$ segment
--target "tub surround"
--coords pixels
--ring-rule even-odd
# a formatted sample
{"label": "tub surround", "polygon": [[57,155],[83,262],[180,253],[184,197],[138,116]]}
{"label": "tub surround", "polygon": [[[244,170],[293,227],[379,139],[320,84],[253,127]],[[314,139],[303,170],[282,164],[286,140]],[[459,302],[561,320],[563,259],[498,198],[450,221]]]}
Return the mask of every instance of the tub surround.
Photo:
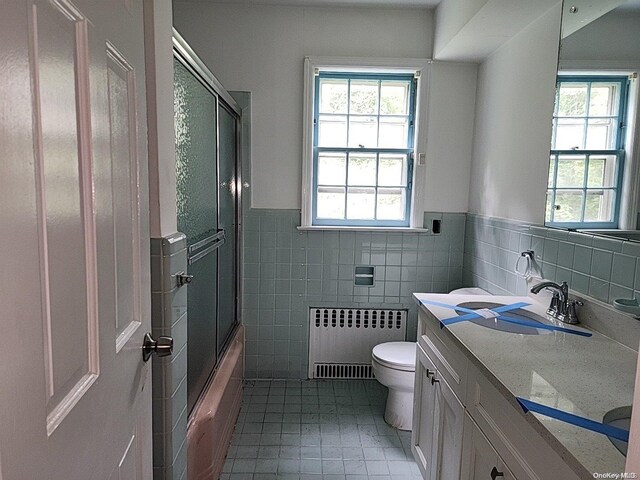
{"label": "tub surround", "polygon": [[[461,322],[445,327],[442,331],[505,398],[562,458],[580,478],[591,478],[592,472],[624,472],[625,460],[605,436],[542,415],[531,413],[524,414],[515,397],[519,397],[601,422],[605,413],[614,408],[632,404],[635,379],[637,352],[595,331],[590,338],[559,332],[543,335],[518,335],[497,331],[468,322]],[[548,304],[530,296],[482,296],[448,295],[416,293],[414,297],[421,307],[420,320],[430,322],[430,329],[437,328],[439,321],[457,315],[451,309],[422,304],[422,300],[442,302],[453,305],[470,301],[504,303],[526,302],[532,304],[524,309],[546,318],[557,325],[571,327],[553,320],[544,314]]]}

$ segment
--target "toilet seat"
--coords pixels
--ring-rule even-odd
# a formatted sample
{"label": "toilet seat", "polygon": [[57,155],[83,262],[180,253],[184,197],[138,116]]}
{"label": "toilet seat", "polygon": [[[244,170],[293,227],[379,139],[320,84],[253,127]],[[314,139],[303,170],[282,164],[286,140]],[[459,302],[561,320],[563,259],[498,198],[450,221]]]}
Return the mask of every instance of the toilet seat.
{"label": "toilet seat", "polygon": [[402,371],[414,372],[416,359],[416,343],[412,342],[387,342],[375,346],[372,351],[373,360],[385,367]]}

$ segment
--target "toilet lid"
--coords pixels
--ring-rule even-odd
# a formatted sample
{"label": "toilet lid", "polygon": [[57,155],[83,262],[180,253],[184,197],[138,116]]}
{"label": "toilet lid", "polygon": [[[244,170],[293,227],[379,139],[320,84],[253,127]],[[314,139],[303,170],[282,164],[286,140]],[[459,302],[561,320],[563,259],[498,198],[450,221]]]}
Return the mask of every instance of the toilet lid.
{"label": "toilet lid", "polygon": [[374,360],[383,365],[394,369],[406,371],[415,371],[416,351],[416,343],[412,342],[387,342],[375,346],[372,351],[372,356]]}

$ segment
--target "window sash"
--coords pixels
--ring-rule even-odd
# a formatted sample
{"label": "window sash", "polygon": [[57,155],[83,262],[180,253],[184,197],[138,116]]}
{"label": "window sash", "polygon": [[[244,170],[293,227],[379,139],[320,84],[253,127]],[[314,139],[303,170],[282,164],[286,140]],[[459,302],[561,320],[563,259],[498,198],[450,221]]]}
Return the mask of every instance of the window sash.
{"label": "window sash", "polygon": [[[573,149],[569,150],[551,149],[551,156],[555,163],[553,173],[554,177],[547,187],[547,194],[552,195],[550,219],[545,210],[545,224],[568,228],[618,228],[625,155],[624,146],[626,127],[624,121],[626,114],[626,109],[628,90],[628,78],[620,76],[562,76],[557,77],[553,122],[552,145],[556,144],[559,120],[568,119],[584,122],[583,144],[588,141],[587,130],[590,120],[601,120],[612,119],[616,120],[615,134],[615,142],[612,149],[597,150],[593,149]],[[618,84],[619,91],[617,101],[617,115],[589,115],[591,89],[593,84],[610,83]],[[589,158],[600,155],[615,156],[616,160],[615,180],[612,187],[589,187],[587,183],[587,177],[589,169]],[[558,114],[560,102],[560,86],[573,83],[588,85],[587,94],[585,101],[585,115],[568,116]],[[584,181],[582,187],[557,187],[558,163],[558,157],[585,157]],[[615,195],[611,205],[612,213],[611,221],[594,222],[585,220],[587,191],[611,191]],[[580,216],[580,221],[572,222],[555,221],[555,212],[554,208],[557,191],[579,191],[582,195],[582,202]]]}
{"label": "window sash", "polygon": [[[548,219],[545,211],[545,224],[569,228],[617,228],[620,206],[622,183],[622,175],[624,163],[624,150],[552,150],[550,156],[554,163],[553,178],[547,187],[547,194],[552,196],[550,217]],[[599,191],[609,191],[614,193],[614,199],[610,206],[612,210],[611,221],[591,221],[585,220],[587,195],[588,192],[597,192]],[[616,157],[615,166],[614,181],[612,186],[588,186],[589,164],[591,157],[606,156]],[[558,192],[582,192],[582,201],[579,221],[564,222],[555,220],[555,212],[556,196]],[[557,186],[559,157],[568,157],[585,158],[584,175],[582,186]]]}
{"label": "window sash", "polygon": [[[411,197],[413,182],[416,82],[413,75],[403,74],[379,74],[339,72],[322,72],[316,75],[313,120],[313,181],[312,204],[312,224],[320,226],[362,226],[385,227],[409,227],[411,216]],[[347,113],[320,113],[319,109],[320,101],[320,79],[333,79],[356,80],[393,81],[407,81],[409,89],[408,96],[408,114],[384,114],[380,113],[381,91],[378,91],[378,106],[377,113],[368,114],[350,113],[351,94],[349,86],[347,94]],[[344,185],[318,184],[318,156],[324,152],[344,153],[347,160],[346,169],[348,170],[349,155],[353,153],[360,154],[376,154],[376,180],[375,185],[348,185],[348,173]],[[375,117],[379,125],[380,119],[389,118],[406,118],[408,124],[406,144],[406,148],[361,148],[349,147],[349,126],[351,117]],[[319,120],[320,115],[329,116],[345,117],[347,125],[347,145],[343,147],[334,147],[318,146]],[[401,185],[393,186],[379,184],[377,172],[379,168],[380,155],[393,154],[405,155],[407,164],[406,183]],[[348,192],[349,188],[375,188],[374,209],[374,219],[347,219]],[[345,188],[344,219],[318,218],[318,187]],[[379,189],[404,189],[404,215],[402,220],[386,220],[377,218],[378,194]],[[379,143],[379,130],[376,138]]]}

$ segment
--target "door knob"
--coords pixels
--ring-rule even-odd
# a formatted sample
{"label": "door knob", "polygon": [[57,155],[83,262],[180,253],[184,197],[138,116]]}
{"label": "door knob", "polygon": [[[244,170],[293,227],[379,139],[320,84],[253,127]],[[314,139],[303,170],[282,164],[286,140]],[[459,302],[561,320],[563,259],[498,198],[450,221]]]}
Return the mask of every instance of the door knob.
{"label": "door knob", "polygon": [[156,340],[152,337],[150,333],[146,333],[144,338],[142,347],[143,361],[146,362],[150,359],[151,355],[155,353],[159,357],[163,357],[171,355],[173,350],[173,337],[161,336]]}
{"label": "door knob", "polygon": [[494,466],[491,471],[490,473],[491,477],[492,480],[494,480],[498,477],[504,477],[504,473],[497,470],[498,469]]}

